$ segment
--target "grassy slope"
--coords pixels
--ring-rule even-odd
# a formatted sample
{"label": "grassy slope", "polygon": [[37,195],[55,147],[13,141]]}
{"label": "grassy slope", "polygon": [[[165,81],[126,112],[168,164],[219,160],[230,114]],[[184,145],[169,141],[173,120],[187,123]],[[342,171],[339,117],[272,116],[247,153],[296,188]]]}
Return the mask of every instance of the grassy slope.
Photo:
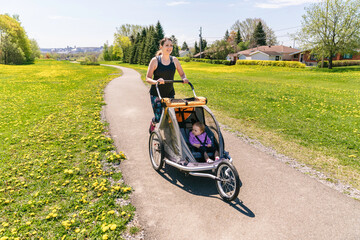
{"label": "grassy slope", "polygon": [[[282,68],[281,67],[241,66],[226,66],[192,62],[188,63],[182,61],[182,65],[188,77],[193,84],[198,95],[208,97],[210,107],[221,122],[251,137],[259,140],[264,144],[275,148],[280,152],[311,165],[316,169],[321,170],[336,178],[347,181],[359,189],[360,185],[360,155],[359,151],[360,141],[360,67],[337,68],[332,70]],[[177,96],[192,95],[184,86],[176,85]],[[147,66],[121,64],[125,66],[135,68],[145,76]]]}
{"label": "grassy slope", "polygon": [[[103,102],[103,88],[114,76],[108,74],[120,72],[110,68],[95,66],[83,66],[66,62],[50,61],[40,61],[33,65],[17,66],[0,66],[0,147],[0,238],[24,239],[99,239],[106,235],[110,239],[118,239],[126,227],[126,223],[132,219],[134,210],[131,205],[121,206],[115,204],[116,198],[127,198],[131,189],[119,182],[122,173],[115,173],[110,165],[107,171],[103,171],[103,164],[108,161],[124,159],[124,153],[116,153],[111,139],[104,135],[104,126],[100,118],[100,113]],[[113,184],[108,180],[113,178]]]}

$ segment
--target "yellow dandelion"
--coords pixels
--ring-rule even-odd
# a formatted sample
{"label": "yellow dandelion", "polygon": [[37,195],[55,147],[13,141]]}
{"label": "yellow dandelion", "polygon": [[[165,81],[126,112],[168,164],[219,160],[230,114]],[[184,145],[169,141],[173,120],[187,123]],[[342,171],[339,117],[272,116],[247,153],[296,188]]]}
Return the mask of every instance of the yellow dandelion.
{"label": "yellow dandelion", "polygon": [[107,240],[108,239],[108,235],[106,234],[102,236],[102,238],[103,240]]}
{"label": "yellow dandelion", "polygon": [[78,229],[77,227],[75,230],[76,233],[79,233],[80,231],[79,227]]}
{"label": "yellow dandelion", "polygon": [[4,227],[8,227],[9,225],[9,223],[5,222],[3,222],[2,225]]}
{"label": "yellow dandelion", "polygon": [[106,213],[108,214],[114,214],[116,212],[113,210],[111,210]]}
{"label": "yellow dandelion", "polygon": [[115,230],[117,226],[116,224],[111,224],[109,225],[111,230]]}

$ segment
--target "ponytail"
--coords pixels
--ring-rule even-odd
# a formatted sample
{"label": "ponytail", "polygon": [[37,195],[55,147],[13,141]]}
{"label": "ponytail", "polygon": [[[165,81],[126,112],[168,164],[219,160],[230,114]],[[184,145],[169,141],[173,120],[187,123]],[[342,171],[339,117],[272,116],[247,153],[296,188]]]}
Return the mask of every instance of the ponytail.
{"label": "ponytail", "polygon": [[155,55],[156,57],[162,55],[162,50],[158,50]]}

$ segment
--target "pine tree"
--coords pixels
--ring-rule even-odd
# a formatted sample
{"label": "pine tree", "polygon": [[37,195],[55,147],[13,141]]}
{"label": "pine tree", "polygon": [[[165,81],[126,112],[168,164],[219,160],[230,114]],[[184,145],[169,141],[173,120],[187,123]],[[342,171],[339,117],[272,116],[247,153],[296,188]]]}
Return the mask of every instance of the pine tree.
{"label": "pine tree", "polygon": [[194,55],[200,52],[200,50],[198,46],[196,41],[195,40],[194,51]]}
{"label": "pine tree", "polygon": [[139,42],[139,46],[137,50],[135,55],[136,63],[140,64],[142,57],[143,59],[143,53],[145,46],[146,37],[148,29],[146,28],[144,28],[141,33],[140,39]]}
{"label": "pine tree", "polygon": [[230,36],[229,37],[229,32],[230,31],[226,30],[224,38],[225,41],[229,41],[228,40]]}
{"label": "pine tree", "polygon": [[130,52],[129,59],[129,63],[131,64],[135,64],[137,59],[136,58],[136,54],[138,50],[140,38],[141,37],[140,33],[137,33],[136,37],[134,39],[134,44],[131,49]]}
{"label": "pine tree", "polygon": [[179,48],[177,44],[177,40],[175,36],[173,35],[169,38],[172,40],[173,46],[172,56],[179,57]]}
{"label": "pine tree", "polygon": [[253,37],[257,46],[262,46],[266,45],[266,34],[263,28],[261,21],[259,21],[258,25],[257,25],[255,30],[254,33]]}
{"label": "pine tree", "polygon": [[140,64],[144,64],[145,65],[149,64],[150,61],[154,54],[153,52],[152,54],[152,48],[154,44],[155,38],[155,30],[154,26],[150,26],[147,32],[146,38],[144,51],[143,52],[143,56],[140,62]]}
{"label": "pine tree", "polygon": [[181,50],[186,51],[190,50],[189,49],[189,48],[186,42],[184,41],[182,45]]}
{"label": "pine tree", "polygon": [[201,46],[201,50],[204,51],[207,47],[207,41],[204,39],[202,39]]}
{"label": "pine tree", "polygon": [[243,41],[241,37],[240,30],[238,30],[236,34],[235,42],[237,46],[240,42],[242,42]]}
{"label": "pine tree", "polygon": [[160,40],[164,38],[165,35],[162,27],[159,21],[158,21],[155,27],[156,35],[156,42],[158,45],[159,47],[160,41]]}

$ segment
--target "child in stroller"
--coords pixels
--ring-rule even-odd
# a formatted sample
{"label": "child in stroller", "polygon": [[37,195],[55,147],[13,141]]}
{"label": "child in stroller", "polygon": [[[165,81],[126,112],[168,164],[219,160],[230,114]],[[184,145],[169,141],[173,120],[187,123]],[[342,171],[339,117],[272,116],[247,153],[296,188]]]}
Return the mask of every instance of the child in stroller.
{"label": "child in stroller", "polygon": [[215,152],[214,157],[215,155],[215,161],[216,161],[220,159],[218,151],[212,145],[212,143],[210,137],[208,137],[206,132],[205,131],[205,126],[203,123],[199,122],[195,122],[192,127],[192,130],[189,135],[189,140],[190,144],[194,147],[194,150],[200,152],[201,154],[204,158],[207,163],[211,163],[214,162],[214,160],[210,159],[208,152]]}

